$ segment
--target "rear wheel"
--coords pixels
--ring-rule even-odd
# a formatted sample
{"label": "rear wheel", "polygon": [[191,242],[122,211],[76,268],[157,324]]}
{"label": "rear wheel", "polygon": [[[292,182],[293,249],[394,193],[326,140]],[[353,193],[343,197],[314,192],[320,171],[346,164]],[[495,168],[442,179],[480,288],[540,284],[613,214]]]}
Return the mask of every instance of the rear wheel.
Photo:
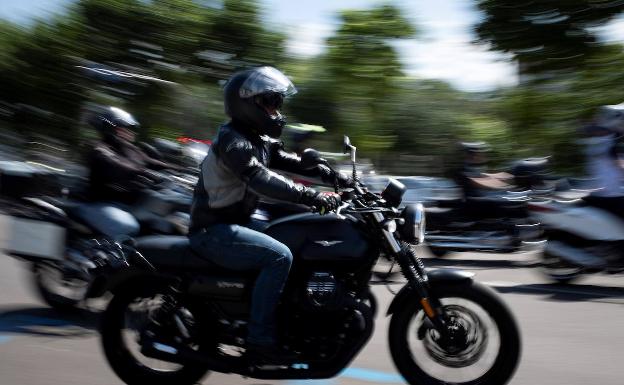
{"label": "rear wheel", "polygon": [[569,263],[556,256],[549,253],[547,248],[542,254],[541,270],[547,277],[556,282],[562,284],[569,284],[578,279],[583,275],[584,269],[583,267]]}
{"label": "rear wheel", "polygon": [[520,358],[520,336],[516,322],[509,310],[493,291],[479,283],[473,283],[469,286],[464,285],[458,286],[435,287],[430,290],[431,297],[439,300],[448,328],[449,339],[445,341],[427,318],[417,301],[411,302],[392,316],[389,334],[389,340],[392,357],[397,368],[410,385],[499,385],[507,383],[514,373]]}
{"label": "rear wheel", "polygon": [[[148,285],[132,286],[123,291],[112,299],[103,316],[101,330],[101,334],[104,351],[108,361],[114,371],[126,384],[133,385],[149,384],[154,385],[168,385],[172,384],[189,385],[197,383],[208,371],[204,366],[196,363],[179,364],[147,357],[142,354],[140,341],[142,333],[150,321],[150,315],[162,305],[163,295],[166,291],[166,285],[160,285],[155,282]],[[194,343],[190,348],[198,350],[204,347]]]}

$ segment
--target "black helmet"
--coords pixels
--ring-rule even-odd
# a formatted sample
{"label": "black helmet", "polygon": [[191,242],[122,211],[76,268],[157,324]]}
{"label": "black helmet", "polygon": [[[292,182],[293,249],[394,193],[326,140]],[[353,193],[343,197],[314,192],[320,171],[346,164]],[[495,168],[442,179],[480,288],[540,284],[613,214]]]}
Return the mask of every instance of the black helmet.
{"label": "black helmet", "polygon": [[481,141],[477,142],[461,142],[459,145],[463,152],[467,154],[472,154],[485,153],[489,152],[489,145],[484,142]]}
{"label": "black helmet", "polygon": [[459,146],[464,155],[464,165],[470,167],[480,167],[484,166],[487,162],[486,155],[490,148],[488,144],[484,142],[460,142]]}
{"label": "black helmet", "polygon": [[135,120],[133,116],[127,112],[117,107],[106,107],[100,112],[93,115],[89,120],[89,124],[95,128],[104,137],[115,135],[115,128],[119,127],[126,128],[136,131],[140,126],[137,120]]}
{"label": "black helmet", "polygon": [[279,111],[285,97],[297,93],[296,89],[290,80],[278,70],[272,67],[265,66],[235,73],[226,84],[224,90],[224,98],[225,112],[232,120],[237,121],[249,126],[261,135],[268,135],[275,138],[279,137],[286,122],[285,118]]}

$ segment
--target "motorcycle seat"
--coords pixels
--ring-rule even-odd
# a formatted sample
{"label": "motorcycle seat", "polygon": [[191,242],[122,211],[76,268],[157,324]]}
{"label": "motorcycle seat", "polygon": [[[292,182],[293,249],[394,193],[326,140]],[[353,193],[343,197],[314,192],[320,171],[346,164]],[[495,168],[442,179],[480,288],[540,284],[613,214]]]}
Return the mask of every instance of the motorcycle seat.
{"label": "motorcycle seat", "polygon": [[46,202],[61,209],[65,214],[69,218],[74,221],[79,223],[92,231],[98,233],[99,229],[89,220],[89,217],[85,217],[84,213],[82,209],[88,204],[84,202],[65,199],[47,198]]}
{"label": "motorcycle seat", "polygon": [[145,236],[136,239],[135,247],[146,259],[158,269],[165,271],[169,270],[207,273],[214,275],[236,276],[239,277],[249,275],[245,272],[231,270],[218,265],[211,261],[196,254],[192,249],[189,241],[186,236],[160,236]]}

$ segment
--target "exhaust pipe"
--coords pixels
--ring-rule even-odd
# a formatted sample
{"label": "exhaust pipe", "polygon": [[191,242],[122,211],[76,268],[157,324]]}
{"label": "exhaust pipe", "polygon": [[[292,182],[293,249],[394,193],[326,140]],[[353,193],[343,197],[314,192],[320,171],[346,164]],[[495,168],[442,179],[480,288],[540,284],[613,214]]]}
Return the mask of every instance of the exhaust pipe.
{"label": "exhaust pipe", "polygon": [[441,242],[427,242],[427,246],[431,247],[450,250],[465,251],[486,251],[503,250],[510,249],[512,245],[488,245],[475,243],[471,243],[449,242],[439,241]]}
{"label": "exhaust pipe", "polygon": [[512,237],[507,235],[497,236],[469,236],[441,235],[433,234],[431,235],[427,235],[426,238],[428,245],[433,247],[463,250],[482,250],[508,248],[512,246],[513,242]]}
{"label": "exhaust pipe", "polygon": [[178,348],[157,342],[149,342],[145,341],[141,349],[141,353],[148,357],[174,363],[183,364],[190,362],[194,362],[206,365],[209,370],[215,371],[227,374],[232,372],[236,373],[240,372],[243,368],[238,358],[217,359],[188,348]]}

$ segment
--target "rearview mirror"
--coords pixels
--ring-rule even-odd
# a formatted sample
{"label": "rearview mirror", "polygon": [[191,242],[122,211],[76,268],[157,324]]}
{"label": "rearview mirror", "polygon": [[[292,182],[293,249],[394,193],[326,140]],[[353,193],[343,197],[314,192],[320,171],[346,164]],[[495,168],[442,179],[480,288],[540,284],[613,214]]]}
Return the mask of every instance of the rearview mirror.
{"label": "rearview mirror", "polygon": [[350,137],[349,139],[349,137],[345,135],[343,141],[343,150],[345,154],[348,153],[350,153],[351,149]]}
{"label": "rearview mirror", "polygon": [[345,135],[343,141],[344,149],[344,153],[350,153],[351,157],[351,161],[355,167],[356,155],[356,147],[351,144],[349,137]]}

